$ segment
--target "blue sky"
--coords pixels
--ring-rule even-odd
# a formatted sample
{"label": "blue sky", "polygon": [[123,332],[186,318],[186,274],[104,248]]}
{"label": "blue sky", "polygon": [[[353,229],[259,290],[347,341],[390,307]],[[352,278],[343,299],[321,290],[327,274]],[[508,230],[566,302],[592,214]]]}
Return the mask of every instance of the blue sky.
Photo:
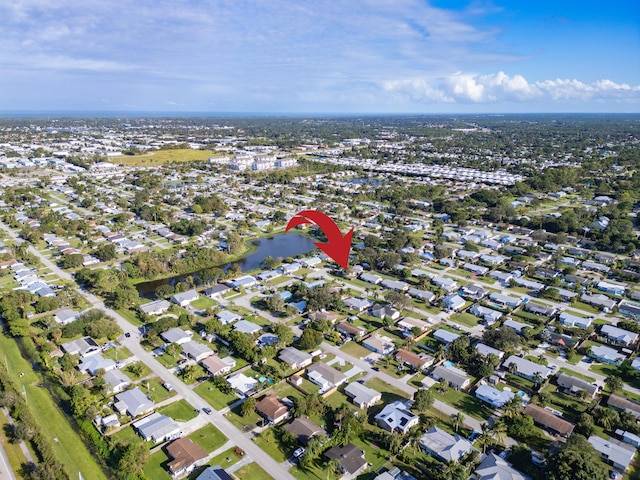
{"label": "blue sky", "polygon": [[509,0],[479,1],[449,0],[145,0],[0,0],[0,111],[40,110],[221,112],[380,113],[573,112],[639,112],[640,103],[640,2],[636,0]]}

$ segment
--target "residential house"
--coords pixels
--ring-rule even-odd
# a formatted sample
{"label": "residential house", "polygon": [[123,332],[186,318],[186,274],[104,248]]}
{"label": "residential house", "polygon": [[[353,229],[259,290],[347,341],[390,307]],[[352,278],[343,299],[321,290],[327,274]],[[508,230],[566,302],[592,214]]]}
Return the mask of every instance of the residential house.
{"label": "residential house", "polygon": [[218,355],[213,355],[209,356],[200,362],[201,364],[209,374],[213,376],[220,375],[224,375],[229,372],[235,367],[236,363],[235,359],[231,357],[226,357],[221,359]]}
{"label": "residential house", "polygon": [[352,297],[344,300],[345,305],[349,308],[355,310],[359,312],[366,310],[372,306],[374,303],[367,299],[357,298]]}
{"label": "residential house", "polygon": [[576,394],[581,391],[586,392],[590,398],[594,398],[598,392],[598,386],[579,378],[578,378],[561,373],[557,377],[557,384],[567,393]]}
{"label": "residential house", "polygon": [[476,350],[479,354],[483,356],[487,356],[490,354],[496,355],[501,361],[505,353],[502,351],[489,346],[483,343],[479,343],[475,345]]}
{"label": "residential house", "polygon": [[161,338],[168,343],[175,343],[181,345],[187,342],[191,341],[193,335],[193,331],[185,331],[178,327],[174,327],[160,334]]}
{"label": "residential house", "polygon": [[203,293],[208,297],[214,299],[221,299],[223,294],[229,291],[230,287],[226,285],[222,284],[218,284],[204,290]]}
{"label": "residential house", "polygon": [[256,409],[260,415],[264,417],[270,424],[276,424],[290,417],[290,413],[288,407],[273,393],[271,393],[258,402],[256,404]]}
{"label": "residential house", "polygon": [[232,280],[227,282],[228,285],[237,290],[239,290],[242,288],[250,288],[257,285],[258,283],[257,279],[250,275],[245,275]]}
{"label": "residential house", "polygon": [[475,480],[531,480],[529,477],[521,473],[504,460],[499,456],[493,453],[489,453],[476,468],[472,478]]}
{"label": "residential house", "polygon": [[468,298],[472,300],[479,300],[483,298],[489,294],[489,291],[483,287],[477,285],[469,284],[462,287],[460,293],[463,297]]}
{"label": "residential house", "polygon": [[299,443],[303,445],[306,445],[310,439],[319,436],[327,436],[327,432],[322,428],[304,416],[299,416],[289,423],[283,426],[283,428],[296,436]]}
{"label": "residential house", "polygon": [[509,318],[503,322],[503,326],[508,328],[512,330],[521,336],[524,332],[524,328],[533,328],[532,326],[526,323],[516,321],[510,318]]}
{"label": "residential house", "polygon": [[537,315],[548,317],[554,316],[557,310],[556,308],[547,306],[532,302],[525,303],[524,310],[527,312]]}
{"label": "residential house", "polygon": [[413,426],[419,424],[419,417],[410,411],[409,406],[407,403],[400,401],[396,401],[392,403],[385,405],[383,409],[374,417],[378,426],[389,432],[397,431],[401,433],[405,433],[410,430]]}
{"label": "residential house", "polygon": [[354,325],[345,321],[343,321],[336,325],[335,329],[340,333],[350,338],[358,338],[363,336],[367,331],[364,327]]}
{"label": "residential house", "polygon": [[155,412],[132,424],[132,426],[145,441],[151,441],[155,443],[172,440],[178,438],[182,435],[181,427],[171,418],[156,412]]}
{"label": "residential house", "polygon": [[131,381],[125,373],[118,369],[114,369],[107,372],[102,377],[105,381],[111,393],[115,394],[119,393],[123,391],[131,385]]}
{"label": "residential house", "polygon": [[357,382],[349,383],[343,392],[352,399],[353,403],[361,409],[369,408],[377,403],[381,400],[381,393],[362,384]]}
{"label": "residential house", "polygon": [[223,325],[228,325],[241,319],[243,318],[239,315],[230,311],[225,309],[217,313],[216,316],[220,321]]}
{"label": "residential house", "polygon": [[401,331],[406,332],[411,332],[414,328],[418,328],[422,332],[428,329],[430,325],[428,322],[410,317],[405,317],[398,321],[396,325]]}
{"label": "residential house", "polygon": [[465,306],[465,300],[458,295],[448,295],[443,298],[443,304],[445,308],[449,311],[457,311],[461,309]]}
{"label": "residential house", "polygon": [[371,315],[377,318],[383,319],[388,318],[395,320],[400,318],[400,312],[394,308],[388,305],[376,304],[371,310]]}
{"label": "residential house", "polygon": [[150,412],[153,408],[153,402],[137,387],[134,388],[115,395],[115,401],[114,408],[121,414],[125,413],[134,418],[140,415]]}
{"label": "residential house", "polygon": [[571,327],[577,327],[585,329],[589,327],[592,322],[592,318],[585,318],[563,311],[559,316],[560,323],[566,326]]}
{"label": "residential house", "polygon": [[394,467],[389,470],[379,474],[372,480],[416,480],[416,478],[409,474],[401,470],[397,467]]}
{"label": "residential house", "polygon": [[625,356],[616,350],[612,348],[600,345],[595,346],[591,346],[590,352],[589,356],[595,359],[600,362],[605,363],[611,364],[619,366],[625,358]]}
{"label": "residential house", "polygon": [[322,362],[318,362],[310,364],[306,371],[307,376],[310,381],[321,387],[320,393],[323,393],[346,382],[347,378],[344,374],[332,367]]}
{"label": "residential house", "polygon": [[381,286],[388,289],[400,292],[404,292],[404,291],[408,290],[409,286],[406,282],[387,279],[385,279],[381,282]]}
{"label": "residential house", "polygon": [[452,279],[440,276],[437,276],[432,279],[432,283],[439,288],[449,293],[455,292],[458,288],[457,283]]}
{"label": "residential house", "polygon": [[623,296],[625,292],[628,287],[626,285],[609,281],[601,281],[596,284],[596,288],[599,290],[610,294]]}
{"label": "residential house", "polygon": [[107,372],[116,368],[116,364],[112,359],[104,358],[101,354],[97,354],[84,358],[83,361],[77,367],[79,371],[84,373],[88,373],[93,376],[98,374],[101,370]]}
{"label": "residential house", "polygon": [[332,460],[334,459],[338,461],[340,470],[343,474],[353,478],[357,476],[365,470],[368,464],[365,458],[364,451],[350,443],[342,447],[336,446],[331,448],[324,453],[325,458]]}
{"label": "residential house", "polygon": [[199,295],[197,291],[192,289],[184,292],[174,294],[171,298],[172,302],[182,307],[185,307],[191,303],[199,298]]}
{"label": "residential house", "polygon": [[258,333],[262,328],[261,326],[243,319],[236,322],[233,327],[235,331],[236,330],[246,334],[251,335]]}
{"label": "residential house", "polygon": [[435,367],[431,373],[431,377],[438,381],[442,380],[446,380],[450,386],[458,390],[465,390],[470,384],[470,378],[465,371],[449,365],[442,364]]}
{"label": "residential house", "polygon": [[621,438],[623,442],[630,444],[637,448],[640,447],[640,436],[636,435],[631,432],[620,430],[622,429],[618,429],[614,432]]}
{"label": "residential house", "polygon": [[494,303],[502,307],[508,307],[515,308],[519,306],[522,302],[521,298],[513,297],[509,296],[498,293],[492,293],[489,298]]}
{"label": "residential house", "polygon": [[494,408],[502,408],[507,403],[513,399],[515,395],[512,391],[506,390],[501,391],[487,384],[482,384],[476,389],[475,394],[476,397],[492,406]]}
{"label": "residential house", "polygon": [[189,474],[207,458],[207,453],[198,445],[186,437],[175,440],[165,447],[170,460],[166,465],[170,473],[173,477],[183,476]]}
{"label": "residential house", "polygon": [[612,325],[603,325],[600,331],[600,334],[606,337],[610,342],[627,347],[631,345],[636,342],[638,338],[638,334],[617,327]]}
{"label": "residential house", "polygon": [[640,419],[640,403],[626,398],[622,396],[615,393],[612,393],[607,401],[607,405],[617,410],[627,412],[629,413],[638,419]]}
{"label": "residential house", "polygon": [[144,313],[148,315],[159,315],[166,312],[170,307],[171,303],[166,300],[160,299],[139,306],[139,310]]}
{"label": "residential house", "polygon": [[232,389],[237,394],[242,398],[248,397],[254,394],[258,386],[258,381],[252,378],[248,377],[242,373],[238,373],[227,377],[227,382]]}
{"label": "residential house", "polygon": [[395,357],[396,361],[401,365],[408,365],[412,368],[416,370],[423,370],[427,368],[433,364],[434,360],[432,356],[427,355],[423,353],[417,354],[408,350],[401,349],[396,352]]}
{"label": "residential house", "polygon": [[447,345],[457,339],[461,335],[442,329],[438,329],[433,332],[433,337],[437,340]]}
{"label": "residential house", "polygon": [[532,417],[535,423],[542,428],[552,431],[559,435],[566,437],[570,436],[574,429],[574,424],[563,419],[549,410],[534,404],[530,403],[524,409],[523,413]]}
{"label": "residential house", "polygon": [[611,312],[616,305],[618,303],[605,295],[601,294],[590,295],[584,292],[581,296],[581,300],[585,303],[589,304],[601,309],[606,313]]}
{"label": "residential house", "polygon": [[213,350],[206,345],[195,341],[189,341],[182,344],[183,354],[197,362],[199,362],[215,354],[214,353]]}
{"label": "residential house", "polygon": [[534,382],[536,381],[536,376],[540,375],[542,379],[547,379],[552,372],[550,368],[520,357],[515,355],[512,355],[503,362],[503,368],[511,370],[511,365],[515,365],[515,374]]}
{"label": "residential house", "polygon": [[618,308],[619,312],[625,315],[630,316],[637,320],[640,320],[640,304],[625,301],[621,302]]}
{"label": "residential house", "polygon": [[231,476],[220,466],[216,465],[217,466],[210,466],[203,470],[197,478],[196,476],[196,480],[233,480]]}
{"label": "residential house", "polygon": [[337,321],[338,317],[337,313],[322,311],[317,311],[315,312],[308,313],[307,317],[312,320],[316,322],[327,322],[333,325]]}
{"label": "residential house", "polygon": [[54,316],[54,320],[59,324],[63,326],[74,321],[78,319],[80,315],[80,313],[76,311],[68,309],[64,309],[57,312]]}
{"label": "residential house", "polygon": [[78,355],[83,358],[98,354],[102,351],[101,347],[89,336],[63,343],[61,347],[64,352],[73,355]]}
{"label": "residential house", "polygon": [[375,334],[362,341],[362,345],[366,348],[372,351],[383,355],[387,355],[392,353],[396,348],[394,343],[392,339],[383,335]]}
{"label": "residential house", "polygon": [[279,352],[278,358],[280,361],[288,365],[292,369],[298,370],[306,367],[312,363],[313,357],[309,353],[301,351],[294,347],[286,347]]}
{"label": "residential house", "polygon": [[360,279],[361,280],[376,285],[380,284],[383,280],[383,278],[377,275],[365,272],[365,273],[361,274]]}
{"label": "residential house", "polygon": [[463,269],[468,271],[474,274],[475,275],[482,276],[486,275],[489,271],[489,268],[471,263],[465,263],[462,267]]}
{"label": "residential house", "polygon": [[469,310],[469,313],[471,313],[477,317],[483,319],[488,325],[492,325],[498,321],[499,321],[503,314],[499,311],[488,308],[478,304],[474,304]]}
{"label": "residential house", "polygon": [[434,426],[427,430],[420,439],[419,443],[425,453],[432,456],[437,459],[446,463],[451,462],[456,462],[467,455],[471,451],[475,450],[471,442],[457,434],[452,435],[439,428]]}
{"label": "residential house", "polygon": [[636,453],[636,449],[633,447],[612,439],[604,439],[597,436],[593,435],[588,438],[589,442],[605,461],[605,462],[621,472],[626,472],[630,465]]}
{"label": "residential house", "polygon": [[407,291],[408,295],[419,300],[421,300],[427,303],[432,303],[436,299],[436,295],[431,291],[418,289],[412,287]]}

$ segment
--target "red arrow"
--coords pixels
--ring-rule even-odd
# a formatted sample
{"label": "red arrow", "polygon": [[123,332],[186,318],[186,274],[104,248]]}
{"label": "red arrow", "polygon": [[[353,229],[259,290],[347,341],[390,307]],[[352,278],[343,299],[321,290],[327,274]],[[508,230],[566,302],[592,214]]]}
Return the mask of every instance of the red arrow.
{"label": "red arrow", "polygon": [[348,267],[349,255],[351,246],[353,231],[353,227],[344,237],[337,225],[330,217],[323,213],[315,210],[304,210],[293,216],[287,225],[285,232],[304,223],[314,223],[324,232],[327,239],[327,243],[314,242],[314,245],[320,249],[342,267],[346,270]]}

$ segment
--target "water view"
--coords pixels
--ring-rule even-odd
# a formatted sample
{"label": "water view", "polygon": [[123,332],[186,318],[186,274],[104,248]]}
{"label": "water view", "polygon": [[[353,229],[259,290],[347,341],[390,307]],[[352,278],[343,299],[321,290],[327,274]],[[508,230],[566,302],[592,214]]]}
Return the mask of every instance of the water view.
{"label": "water view", "polygon": [[[257,250],[251,254],[235,262],[225,264],[219,267],[225,270],[235,264],[238,265],[243,272],[254,270],[260,268],[261,262],[269,256],[274,258],[283,257],[291,257],[305,254],[315,249],[314,240],[312,238],[296,233],[282,234],[272,237],[259,239],[252,242],[252,245],[257,246]],[[199,271],[187,274],[183,274],[172,277],[141,283],[136,286],[141,296],[151,296],[159,285],[168,284],[174,285],[191,275],[197,277]]]}

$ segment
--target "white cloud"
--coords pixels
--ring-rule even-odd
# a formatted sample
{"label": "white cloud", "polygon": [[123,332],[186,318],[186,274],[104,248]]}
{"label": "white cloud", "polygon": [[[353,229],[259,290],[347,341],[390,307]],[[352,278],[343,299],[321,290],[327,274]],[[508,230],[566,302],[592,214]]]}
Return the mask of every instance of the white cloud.
{"label": "white cloud", "polygon": [[640,101],[640,86],[631,86],[627,84],[618,84],[607,78],[588,84],[575,79],[562,79],[539,81],[530,83],[521,75],[510,76],[501,71],[495,74],[479,75],[458,73],[450,76],[431,79],[394,80],[381,83],[383,90],[400,98],[421,101],[425,103],[490,103],[544,101],[580,101],[603,100]]}

